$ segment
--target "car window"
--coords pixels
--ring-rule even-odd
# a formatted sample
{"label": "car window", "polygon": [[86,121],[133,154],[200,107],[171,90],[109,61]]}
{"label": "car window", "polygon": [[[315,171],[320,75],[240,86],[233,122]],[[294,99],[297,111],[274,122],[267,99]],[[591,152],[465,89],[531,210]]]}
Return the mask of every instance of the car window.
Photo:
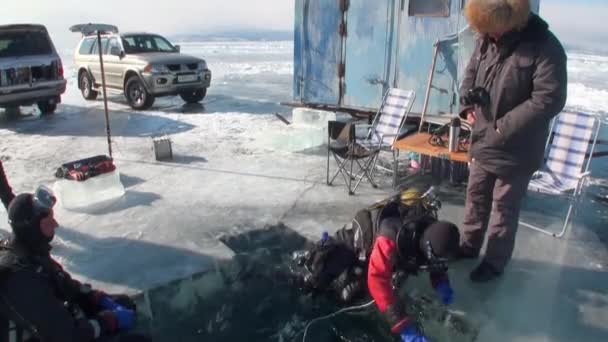
{"label": "car window", "polygon": [[91,52],[94,42],[95,44],[95,39],[93,38],[86,38],[82,43],[79,50],[79,54],[83,55],[87,55],[92,53]]}
{"label": "car window", "polygon": [[[97,39],[94,39],[93,50],[92,48],[91,54],[98,54],[98,46]],[[102,51],[104,51],[106,46],[107,46],[108,38],[101,38],[101,41]]]}
{"label": "car window", "polygon": [[0,57],[13,57],[33,55],[43,55],[52,53],[52,47],[50,42],[46,33],[42,31],[8,31],[6,32],[0,32]]}
{"label": "car window", "polygon": [[108,43],[106,48],[104,52],[106,54],[110,54],[111,52],[112,47],[118,47],[120,50],[120,45],[117,39],[115,38],[111,38]]}
{"label": "car window", "polygon": [[156,35],[143,34],[141,35],[129,35],[122,37],[123,48],[127,54],[147,53],[162,52],[166,52],[168,53],[177,51],[166,39],[160,36]]}
{"label": "car window", "polygon": [[155,44],[159,51],[173,52],[175,49],[168,41],[161,37],[158,36],[154,38],[154,40]]}

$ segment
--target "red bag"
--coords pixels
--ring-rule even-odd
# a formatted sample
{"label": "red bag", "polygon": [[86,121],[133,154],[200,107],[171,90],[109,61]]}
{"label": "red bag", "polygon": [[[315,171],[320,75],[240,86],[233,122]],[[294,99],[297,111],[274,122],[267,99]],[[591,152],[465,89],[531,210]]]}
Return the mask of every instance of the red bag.
{"label": "red bag", "polygon": [[71,180],[82,181],[96,176],[114,171],[116,168],[113,162],[113,158],[103,155],[93,157],[70,162],[64,164],[58,168],[55,174],[56,178],[62,178]]}

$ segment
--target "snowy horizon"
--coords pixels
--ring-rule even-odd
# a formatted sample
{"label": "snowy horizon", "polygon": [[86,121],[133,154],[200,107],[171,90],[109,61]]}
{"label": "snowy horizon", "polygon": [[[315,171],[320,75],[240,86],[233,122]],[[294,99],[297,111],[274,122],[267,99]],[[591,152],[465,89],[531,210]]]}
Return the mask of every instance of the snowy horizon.
{"label": "snowy horizon", "polygon": [[[171,2],[151,5],[144,0],[135,0],[127,2],[116,0],[104,0],[104,6],[98,7],[93,11],[84,11],[81,3],[76,0],[47,1],[43,0],[8,1],[3,7],[3,15],[0,19],[0,25],[15,23],[40,23],[48,28],[56,45],[61,49],[76,45],[79,39],[78,35],[68,31],[68,27],[74,24],[86,22],[102,22],[117,25],[121,31],[151,31],[168,37],[193,34],[210,35],[229,32],[250,33],[264,31],[293,32],[294,10],[294,0],[258,0],[254,2],[241,0],[233,0],[229,6],[218,0],[208,0],[203,2],[192,0],[175,0]],[[551,28],[567,47],[574,50],[608,54],[608,26],[604,20],[608,15],[608,2],[604,0],[580,0],[576,1],[554,0],[541,0],[540,15],[547,20]],[[141,13],[145,10],[145,16],[133,16],[132,13]]]}

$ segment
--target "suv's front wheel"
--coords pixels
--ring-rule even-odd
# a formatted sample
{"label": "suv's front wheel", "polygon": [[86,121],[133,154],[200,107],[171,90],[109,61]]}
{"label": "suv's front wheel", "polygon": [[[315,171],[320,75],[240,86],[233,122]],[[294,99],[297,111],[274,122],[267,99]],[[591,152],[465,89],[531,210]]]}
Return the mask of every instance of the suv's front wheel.
{"label": "suv's front wheel", "polygon": [[206,88],[202,88],[200,89],[195,89],[180,93],[180,97],[186,102],[190,104],[195,103],[197,103],[203,100],[206,95]]}
{"label": "suv's front wheel", "polygon": [[79,80],[79,86],[81,90],[82,96],[87,100],[94,100],[98,97],[98,92],[93,89],[92,81],[90,76],[87,71],[83,71],[80,75]]}
{"label": "suv's front wheel", "polygon": [[144,110],[150,108],[153,104],[155,99],[153,95],[149,94],[144,85],[142,80],[136,75],[133,75],[127,80],[125,88],[125,95],[127,100],[129,104],[133,109],[140,110]]}

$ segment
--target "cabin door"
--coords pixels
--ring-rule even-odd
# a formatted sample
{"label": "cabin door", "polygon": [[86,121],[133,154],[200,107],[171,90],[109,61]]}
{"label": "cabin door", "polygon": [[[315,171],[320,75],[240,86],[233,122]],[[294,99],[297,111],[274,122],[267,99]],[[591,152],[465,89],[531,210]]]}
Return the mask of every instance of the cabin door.
{"label": "cabin door", "polygon": [[398,5],[399,1],[389,0],[350,0],[346,13],[346,29],[344,43],[345,47],[343,57],[345,75],[342,87],[342,105],[349,107],[369,108],[376,109],[381,105],[383,95],[390,85],[390,70],[392,50],[396,38],[396,33],[393,29],[394,23],[394,6]]}

